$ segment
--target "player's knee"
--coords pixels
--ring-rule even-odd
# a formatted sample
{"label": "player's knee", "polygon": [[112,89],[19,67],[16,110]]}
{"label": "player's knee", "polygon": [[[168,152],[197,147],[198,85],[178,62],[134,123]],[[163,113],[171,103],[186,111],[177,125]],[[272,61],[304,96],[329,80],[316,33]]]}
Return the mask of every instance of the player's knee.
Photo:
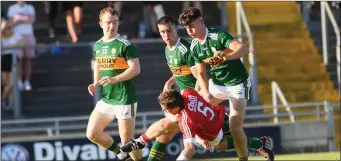
{"label": "player's knee", "polygon": [[97,142],[97,141],[99,137],[100,133],[93,130],[89,130],[89,128],[86,133],[86,135],[89,140],[93,142]]}
{"label": "player's knee", "polygon": [[231,116],[229,122],[230,122],[229,124],[229,128],[232,135],[236,134],[236,135],[241,132],[243,131],[243,121],[242,117],[238,116]]}
{"label": "player's knee", "polygon": [[163,143],[167,143],[171,141],[173,139],[174,135],[173,133],[166,133],[168,134],[161,135],[156,138],[157,141]]}

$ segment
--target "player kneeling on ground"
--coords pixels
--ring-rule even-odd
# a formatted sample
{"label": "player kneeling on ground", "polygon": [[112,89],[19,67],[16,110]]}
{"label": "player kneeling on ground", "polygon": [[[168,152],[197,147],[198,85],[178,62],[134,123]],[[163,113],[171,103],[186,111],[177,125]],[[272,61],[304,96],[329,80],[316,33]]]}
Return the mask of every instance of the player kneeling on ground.
{"label": "player kneeling on ground", "polygon": [[[214,149],[221,150],[234,149],[233,138],[229,131],[228,118],[225,107],[221,106],[215,106],[208,103],[193,89],[185,89],[182,96],[177,90],[170,89],[172,90],[162,92],[158,98],[158,99],[163,111],[170,113],[174,115],[178,114],[178,124],[183,135],[184,141],[184,148],[177,160],[187,160],[191,159],[195,152],[195,145],[201,146],[208,150]],[[264,136],[259,139],[248,139],[248,148],[254,148],[269,161],[274,161],[274,154],[270,148],[271,144],[268,138]],[[135,149],[142,149],[145,145],[148,142],[156,136],[147,136],[145,132],[139,139],[132,140],[127,144],[121,147],[121,151],[125,152],[129,152]]]}

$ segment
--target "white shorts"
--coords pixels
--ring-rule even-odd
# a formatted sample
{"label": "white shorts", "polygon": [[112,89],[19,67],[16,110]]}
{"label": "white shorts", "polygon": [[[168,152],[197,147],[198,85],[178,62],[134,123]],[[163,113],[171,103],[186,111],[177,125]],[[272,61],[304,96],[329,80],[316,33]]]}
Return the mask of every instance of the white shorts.
{"label": "white shorts", "polygon": [[122,120],[128,119],[132,119],[136,117],[137,103],[126,105],[112,105],[104,102],[104,101],[101,100],[97,102],[97,103],[94,110],[99,112],[105,114],[114,119],[116,118]]}
{"label": "white shorts", "polygon": [[178,114],[176,115],[170,114],[172,113],[164,112],[165,117],[172,122],[176,123],[179,121],[177,120]]}
{"label": "white shorts", "polygon": [[216,98],[224,100],[228,100],[230,96],[231,97],[238,99],[249,99],[249,93],[251,85],[251,83],[250,76],[244,84],[244,82],[234,86],[223,86],[217,85],[213,83],[212,79],[209,80],[209,92]]}
{"label": "white shorts", "polygon": [[200,138],[201,137],[195,136],[195,143],[196,145],[204,148],[208,150],[210,150],[214,149],[215,146],[220,144],[220,143],[223,138],[223,133],[222,129],[221,129],[218,135],[213,141],[209,141],[207,145],[205,142],[205,141]]}

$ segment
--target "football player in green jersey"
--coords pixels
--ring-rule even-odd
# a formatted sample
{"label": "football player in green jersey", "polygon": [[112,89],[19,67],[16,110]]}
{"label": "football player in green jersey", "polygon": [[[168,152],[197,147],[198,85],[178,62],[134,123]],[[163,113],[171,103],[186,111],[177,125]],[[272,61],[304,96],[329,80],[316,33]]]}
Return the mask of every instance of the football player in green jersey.
{"label": "football player in green jersey", "polygon": [[[240,58],[248,54],[249,50],[246,46],[235,39],[228,33],[217,29],[207,29],[199,9],[192,7],[189,8],[185,9],[178,19],[179,23],[185,28],[187,32],[193,39],[191,43],[191,54],[193,55],[196,64],[198,84],[200,85],[201,94],[206,101],[212,104],[219,104],[225,100],[229,100],[230,106],[230,117],[229,121],[230,131],[234,139],[234,143],[238,157],[244,161],[248,159],[247,139],[243,129],[243,124],[249,91],[251,84],[248,73]],[[205,68],[205,64],[209,64],[210,66],[211,79],[208,81]]]}
{"label": "football player in green jersey", "polygon": [[[96,61],[94,67],[94,82],[88,86],[88,92],[92,95],[101,84],[102,88],[102,99],[97,102],[96,106],[90,116],[86,133],[89,140],[106,149],[115,153],[120,160],[125,160],[131,158],[128,154],[120,151],[120,147],[118,146],[110,135],[104,132],[104,128],[110,124],[116,117],[118,121],[120,139],[123,144],[128,143],[130,139],[134,139],[135,127],[135,120],[137,104],[136,92],[132,79],[140,73],[140,66],[139,61],[136,55],[135,48],[129,41],[123,38],[117,33],[119,24],[118,13],[110,7],[108,7],[101,10],[99,16],[99,22],[100,26],[103,30],[103,37],[94,44],[93,50]],[[142,156],[140,151],[133,151],[130,156],[135,160],[141,160]]]}
{"label": "football player in green jersey", "polygon": [[[169,16],[163,16],[157,21],[159,32],[164,42],[166,43],[165,54],[167,61],[167,63],[173,75],[164,85],[164,91],[168,90],[176,83],[179,87],[181,91],[188,88],[195,88],[196,83],[196,79],[193,74],[196,74],[196,72],[194,60],[190,53],[190,43],[182,38],[179,37],[177,33],[176,26],[177,21],[173,18]],[[152,148],[150,152],[147,161],[157,161],[162,160],[165,153],[166,148],[166,144],[171,141],[175,134],[179,132],[179,127],[177,123],[177,116],[173,115],[169,113],[165,112],[166,117],[154,123],[149,127],[144,135],[142,135],[144,139],[148,141],[148,137],[154,138],[154,136],[158,136],[153,144]]]}

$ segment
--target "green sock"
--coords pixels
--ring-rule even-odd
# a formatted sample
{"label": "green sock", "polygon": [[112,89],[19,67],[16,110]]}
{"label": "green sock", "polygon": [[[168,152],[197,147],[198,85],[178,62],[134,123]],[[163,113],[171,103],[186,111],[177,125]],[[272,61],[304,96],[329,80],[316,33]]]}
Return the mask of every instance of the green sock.
{"label": "green sock", "polygon": [[106,150],[112,151],[116,154],[119,154],[120,152],[120,148],[114,141],[114,139],[112,145]]}
{"label": "green sock", "polygon": [[155,141],[153,144],[152,148],[149,154],[147,161],[161,161],[163,158],[165,154],[165,152],[166,144],[158,142],[159,141]]}
{"label": "green sock", "polygon": [[[257,139],[248,138],[247,141],[248,148],[259,149],[262,145],[262,141]],[[228,145],[227,149],[235,149],[233,138],[232,136],[228,136],[226,137],[228,141]]]}
{"label": "green sock", "polygon": [[248,138],[248,148],[258,149],[262,147],[262,143],[263,144],[261,140],[257,139]]}
{"label": "green sock", "polygon": [[227,149],[235,149],[233,138],[232,136],[226,136],[227,142],[228,140],[228,145]]}

